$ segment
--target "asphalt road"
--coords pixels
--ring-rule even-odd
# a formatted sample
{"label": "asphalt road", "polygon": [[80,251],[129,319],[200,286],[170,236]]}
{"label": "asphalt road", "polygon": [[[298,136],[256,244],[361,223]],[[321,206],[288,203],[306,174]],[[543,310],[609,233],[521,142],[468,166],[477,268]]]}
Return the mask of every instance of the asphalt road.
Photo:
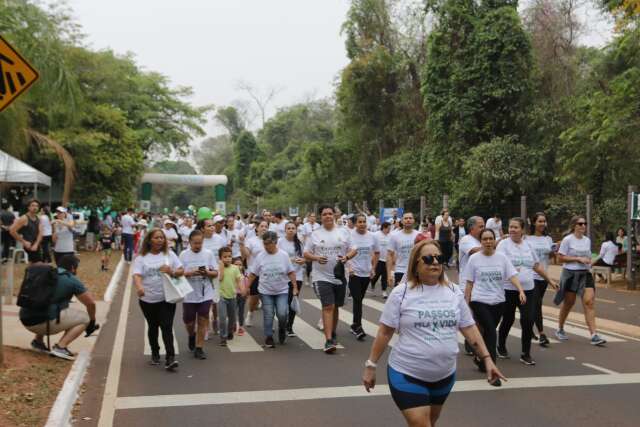
{"label": "asphalt road", "polygon": [[[261,320],[248,330],[249,334],[229,347],[219,347],[217,337],[204,345],[209,358],[205,361],[195,360],[187,350],[187,335],[181,321],[181,307],[177,311],[174,326],[181,365],[178,372],[170,373],[147,364],[149,356],[145,355],[144,321],[134,294],[122,283],[108,321],[100,335],[85,382],[85,390],[75,414],[76,426],[190,426],[203,425],[228,426],[389,426],[404,425],[404,421],[388,393],[385,371],[387,352],[379,364],[376,392],[368,396],[361,384],[363,362],[367,358],[372,339],[359,343],[348,331],[351,307],[347,304],[338,329],[338,341],[343,347],[332,356],[315,349],[322,340],[321,332],[314,328],[321,314],[311,288],[303,287],[303,312],[296,328],[299,336],[274,349],[263,349]],[[467,356],[459,355],[456,387],[447,402],[438,425],[504,426],[639,426],[640,418],[636,405],[640,384],[639,350],[640,340],[604,332],[611,341],[603,348],[589,346],[587,329],[575,326],[568,342],[554,343],[546,350],[534,344],[532,351],[537,366],[524,366],[515,358],[499,362],[499,367],[510,380],[500,390],[489,386]],[[370,322],[369,328],[375,328],[384,299],[372,294],[367,297],[363,317]],[[519,338],[511,336],[507,346],[514,357],[519,354]],[[616,300],[611,306],[628,303],[623,294],[615,294]],[[547,321],[548,332],[555,332],[555,322]],[[517,335],[519,326],[516,321],[513,332]],[[621,311],[609,307],[609,312]]]}

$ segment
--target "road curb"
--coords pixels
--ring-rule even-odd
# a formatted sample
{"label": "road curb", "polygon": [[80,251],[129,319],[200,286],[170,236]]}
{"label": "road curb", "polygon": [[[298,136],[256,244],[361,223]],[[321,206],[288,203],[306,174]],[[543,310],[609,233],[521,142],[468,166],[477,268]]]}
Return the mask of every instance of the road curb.
{"label": "road curb", "polygon": [[124,260],[124,256],[122,256],[110,281],[104,295],[103,300],[106,302],[111,303],[115,294],[115,292],[120,281],[124,270],[125,261]]}
{"label": "road curb", "polygon": [[[598,331],[605,332],[609,332],[640,340],[640,327],[633,325],[607,319],[596,317],[596,322]],[[566,320],[580,325],[581,326],[586,327],[586,323],[584,319],[584,315],[580,313],[575,313],[571,312]],[[560,310],[549,306],[543,306],[542,310],[544,315],[558,319]]]}
{"label": "road curb", "polygon": [[90,357],[90,353],[86,350],[79,353],[66,378],[63,386],[55,401],[48,418],[45,427],[61,427],[70,425],[71,412],[74,404],[79,395],[79,390],[89,364]]}

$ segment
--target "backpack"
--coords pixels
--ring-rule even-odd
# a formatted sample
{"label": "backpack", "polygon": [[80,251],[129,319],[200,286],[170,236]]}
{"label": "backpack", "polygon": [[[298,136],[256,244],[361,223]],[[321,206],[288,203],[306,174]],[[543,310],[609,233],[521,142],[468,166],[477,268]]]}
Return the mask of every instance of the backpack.
{"label": "backpack", "polygon": [[56,268],[46,264],[30,265],[26,270],[24,278],[17,299],[17,305],[21,307],[33,310],[46,310],[53,302],[53,297],[57,284],[58,275]]}

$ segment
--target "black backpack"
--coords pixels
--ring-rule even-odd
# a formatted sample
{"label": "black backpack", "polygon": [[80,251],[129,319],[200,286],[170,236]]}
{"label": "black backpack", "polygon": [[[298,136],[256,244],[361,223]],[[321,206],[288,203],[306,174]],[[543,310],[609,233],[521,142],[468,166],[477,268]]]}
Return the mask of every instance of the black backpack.
{"label": "black backpack", "polygon": [[57,284],[58,275],[56,268],[46,264],[38,264],[29,266],[26,270],[24,278],[17,299],[17,305],[24,308],[34,310],[46,310],[53,302],[53,297]]}

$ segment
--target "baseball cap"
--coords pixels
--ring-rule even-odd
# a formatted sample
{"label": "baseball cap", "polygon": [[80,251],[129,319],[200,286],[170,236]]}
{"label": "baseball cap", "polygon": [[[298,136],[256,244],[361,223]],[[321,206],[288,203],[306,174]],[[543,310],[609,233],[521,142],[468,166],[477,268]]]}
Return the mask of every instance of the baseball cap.
{"label": "baseball cap", "polygon": [[221,215],[215,215],[213,218],[213,222],[215,223],[225,221],[225,218]]}

